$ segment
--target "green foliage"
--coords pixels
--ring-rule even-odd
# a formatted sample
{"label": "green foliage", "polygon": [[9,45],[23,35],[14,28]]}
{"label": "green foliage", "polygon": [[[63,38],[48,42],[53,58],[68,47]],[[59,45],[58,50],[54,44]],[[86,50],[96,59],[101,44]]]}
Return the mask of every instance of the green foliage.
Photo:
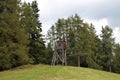
{"label": "green foliage", "polygon": [[69,17],[66,19],[63,18],[58,20],[55,24],[51,26],[50,30],[48,32],[48,37],[50,42],[48,44],[46,49],[45,46],[42,36],[41,32],[42,32],[41,22],[39,20],[39,16],[38,11],[39,13],[38,5],[37,1],[33,1],[32,3],[20,3],[20,0],[1,0],[0,3],[0,70],[8,69],[29,63],[37,64],[42,63],[50,64],[51,63],[53,51],[55,46],[55,42],[58,40],[66,40],[67,46],[67,61],[68,65],[77,66],[87,67],[97,69],[103,69],[103,70],[115,72],[120,73],[120,45],[114,42],[113,33],[112,29],[108,26],[102,27],[102,32],[101,37],[100,39],[98,34],[97,36],[93,25],[91,24],[85,23],[81,18],[81,17],[76,14],[73,16]]}
{"label": "green foliage", "polygon": [[46,49],[46,53],[44,57],[45,57],[45,62],[44,63],[51,65],[51,63],[53,55],[53,51],[49,42]]}
{"label": "green foliage", "polygon": [[18,15],[20,7],[19,6],[19,0],[1,0],[0,3],[1,4],[0,7],[0,70],[7,69],[18,66],[24,64],[28,63],[29,59],[28,54],[27,55],[28,51],[28,50],[26,46],[28,44],[28,40],[26,39],[28,39],[27,35],[24,30],[24,28],[18,23],[20,23],[19,20],[19,13]]}
{"label": "green foliage", "polygon": [[113,58],[114,65],[113,63],[114,67],[113,65],[114,69],[114,72],[120,73],[120,44],[115,44],[114,55],[114,60]]}
{"label": "green foliage", "polygon": [[91,24],[86,23],[76,14],[73,16],[69,17],[66,19],[58,19],[58,21],[53,25],[52,26],[48,32],[48,37],[52,48],[54,51],[55,43],[58,39],[59,40],[65,39],[67,43],[67,64],[70,65],[75,66],[90,67],[90,68],[106,70],[106,71],[119,72],[119,49],[120,51],[119,47],[114,47],[115,43],[114,41],[112,29],[108,26],[102,27],[102,33],[100,37],[98,36],[100,35],[96,35],[96,32],[93,25]]}
{"label": "green foliage", "polygon": [[86,67],[96,68],[100,68],[100,67],[96,62],[93,57],[95,53],[96,49],[96,45],[98,45],[94,42],[96,41],[96,37],[97,35],[95,33],[94,26],[92,24],[90,25],[86,23],[84,23],[82,19],[76,14],[75,16],[72,16],[67,19],[58,19],[58,20],[51,28],[48,32],[48,36],[50,40],[50,42],[53,48],[54,48],[54,45],[55,41],[65,39],[67,43],[67,57],[68,65],[73,65],[77,66],[75,65]]}
{"label": "green foliage", "polygon": [[39,13],[38,15],[39,10],[37,4],[36,0],[35,2],[34,0],[31,4],[29,3],[25,3],[23,4],[21,10],[22,8],[21,19],[21,25],[23,25],[29,37],[29,45],[28,43],[29,51],[29,55],[33,62],[34,63],[36,64],[41,63],[45,61],[44,57],[45,53],[45,48],[44,41],[43,41],[41,32],[42,32],[41,24],[39,20]]}
{"label": "green foliage", "polygon": [[102,27],[102,32],[101,36],[102,40],[101,39],[102,45],[101,43],[102,48],[101,46],[102,53],[101,57],[102,55],[102,63],[103,61],[102,65],[104,66],[104,70],[111,71],[112,62],[113,58],[113,50],[114,42],[114,38],[112,36],[112,29],[107,26],[103,27],[105,28]]}

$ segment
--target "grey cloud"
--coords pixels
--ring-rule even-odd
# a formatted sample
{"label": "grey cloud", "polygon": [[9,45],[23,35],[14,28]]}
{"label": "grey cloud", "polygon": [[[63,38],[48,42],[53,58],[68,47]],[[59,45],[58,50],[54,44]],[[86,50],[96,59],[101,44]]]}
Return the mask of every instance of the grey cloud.
{"label": "grey cloud", "polygon": [[119,22],[120,20],[120,9],[119,11],[120,7],[120,1],[118,0],[104,0],[104,2],[99,4],[92,4],[85,6],[87,5],[83,6],[79,5],[73,6],[65,6],[64,8],[62,7],[56,8],[56,10],[52,12],[52,16],[54,16],[54,18],[51,17],[50,19],[55,19],[55,20],[62,17],[73,15],[76,13],[77,13],[83,18],[88,17],[86,18],[92,19],[96,19],[107,18],[109,22],[112,27],[116,26],[120,26]]}
{"label": "grey cloud", "polygon": [[119,6],[120,2],[119,0],[118,1],[114,0],[110,0],[112,1],[105,1],[105,3],[104,4],[94,5],[89,6],[85,8],[86,10],[87,11],[83,13],[85,14],[82,14],[83,17],[87,17],[86,16],[91,19],[96,19],[107,18],[110,24],[110,25],[114,27],[115,26],[120,26],[120,22],[119,24],[120,18],[120,9],[119,11],[120,7],[120,4]]}

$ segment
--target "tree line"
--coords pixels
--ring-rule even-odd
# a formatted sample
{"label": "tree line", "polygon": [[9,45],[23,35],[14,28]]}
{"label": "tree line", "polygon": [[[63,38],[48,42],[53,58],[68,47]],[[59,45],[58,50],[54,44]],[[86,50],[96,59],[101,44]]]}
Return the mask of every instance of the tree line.
{"label": "tree line", "polygon": [[120,73],[120,44],[116,43],[115,43],[112,30],[109,26],[102,27],[102,33],[100,36],[96,34],[95,27],[91,24],[85,23],[77,14],[66,19],[58,19],[58,21],[53,25],[51,27],[48,32],[47,38],[49,39],[49,43],[45,47],[45,42],[43,38],[42,37],[42,24],[39,19],[39,16],[38,11],[39,13],[38,5],[37,1],[33,1],[32,3],[21,2],[20,0],[0,0],[0,70],[4,70],[27,64],[41,64],[39,63],[46,64],[51,64],[52,57],[54,50],[54,42],[58,40],[62,40],[64,37],[67,43],[67,65],[74,66],[78,66],[91,68],[103,70]]}
{"label": "tree line", "polygon": [[120,73],[120,44],[116,43],[115,44],[115,39],[113,35],[113,30],[108,26],[107,25],[102,27],[101,34],[99,35],[97,35],[95,30],[94,25],[88,23],[81,19],[81,17],[76,14],[73,16],[71,16],[66,19],[62,18],[63,19],[58,19],[58,21],[53,25],[51,27],[48,32],[47,36],[49,39],[49,43],[54,50],[54,44],[57,40],[61,40],[65,39],[67,44],[67,65],[74,66],[78,66],[97,69],[113,72],[117,72]]}
{"label": "tree line", "polygon": [[41,35],[42,29],[41,23],[39,20],[39,16],[38,11],[39,13],[38,4],[36,1],[31,2],[33,3],[28,3],[24,2],[23,4],[20,0],[0,0],[0,70],[10,69],[15,67],[20,66],[22,65],[31,63],[32,64],[37,64],[42,63],[46,60],[44,56],[46,51],[45,44],[43,43],[45,43],[42,37],[42,33]]}

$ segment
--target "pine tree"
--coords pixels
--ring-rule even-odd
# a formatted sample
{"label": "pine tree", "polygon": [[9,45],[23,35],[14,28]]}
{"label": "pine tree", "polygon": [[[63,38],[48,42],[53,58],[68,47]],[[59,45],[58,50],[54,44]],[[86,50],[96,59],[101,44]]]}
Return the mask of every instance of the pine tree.
{"label": "pine tree", "polygon": [[51,47],[51,44],[49,43],[48,42],[46,50],[45,59],[46,60],[45,63],[51,65],[51,63],[53,55],[53,51]]}
{"label": "pine tree", "polygon": [[114,55],[114,60],[113,58],[114,64],[113,63],[114,66],[114,72],[120,73],[120,44],[115,44]]}
{"label": "pine tree", "polygon": [[107,26],[103,27],[105,28],[102,27],[102,32],[101,36],[102,40],[102,48],[101,46],[102,52],[102,58],[103,66],[104,70],[110,71],[111,73],[112,66],[111,68],[112,64],[113,56],[113,52],[114,38],[112,36],[113,32],[112,34],[112,29]]}
{"label": "pine tree", "polygon": [[20,1],[18,0],[1,0],[0,3],[0,70],[7,69],[18,66],[23,64],[28,63],[29,60],[27,52],[28,52],[28,50],[26,46],[28,42],[27,38],[28,38],[25,32],[23,27],[20,25],[19,18],[19,12],[20,6],[19,8]]}
{"label": "pine tree", "polygon": [[38,6],[36,1],[34,1],[30,4],[31,3],[24,3],[22,7],[21,19],[21,23],[24,27],[27,33],[28,33],[29,39],[29,46],[28,44],[29,50],[29,55],[33,61],[33,63],[37,64],[40,63],[44,62],[45,58],[44,60],[45,50],[45,46],[42,36],[41,32],[42,32],[41,24],[39,20],[39,16],[38,12],[39,12]]}
{"label": "pine tree", "polygon": [[95,29],[93,25],[91,24],[90,24],[87,30],[88,30],[88,37],[86,43],[87,41],[86,45],[87,43],[88,52],[86,53],[89,53],[88,56],[87,60],[88,58],[87,63],[88,61],[88,67],[96,69],[102,69],[102,67],[96,62],[96,58],[98,54],[96,52],[98,48],[95,46],[98,46],[97,42],[96,44],[96,39],[97,37]]}
{"label": "pine tree", "polygon": [[68,65],[81,66],[86,67],[97,68],[97,69],[101,67],[95,62],[95,61],[94,57],[93,57],[95,53],[96,47],[97,44],[95,42],[96,38],[95,29],[94,31],[94,26],[83,22],[83,21],[77,14],[74,16],[72,16],[66,19],[58,19],[58,20],[51,28],[48,32],[49,35],[50,43],[55,44],[56,41],[59,40],[63,39],[63,35],[67,43],[67,60]]}

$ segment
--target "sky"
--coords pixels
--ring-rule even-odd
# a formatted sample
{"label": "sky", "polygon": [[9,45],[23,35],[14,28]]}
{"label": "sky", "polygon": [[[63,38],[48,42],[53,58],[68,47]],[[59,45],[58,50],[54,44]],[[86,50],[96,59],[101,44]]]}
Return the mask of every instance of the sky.
{"label": "sky", "polygon": [[[120,0],[37,0],[38,4],[38,6],[40,10],[39,15],[40,13],[40,20],[42,23],[43,34],[46,35],[47,33],[47,32],[52,25],[53,24],[56,22],[57,22],[58,18],[68,18],[68,17],[73,15],[77,13],[85,22],[92,23],[94,25],[98,35],[101,33],[101,27],[107,25],[109,25],[113,30],[113,34],[114,32],[113,36],[117,39],[114,40],[118,43],[120,43],[120,21],[119,23],[120,19]],[[31,2],[34,0],[23,0],[21,1]]]}

